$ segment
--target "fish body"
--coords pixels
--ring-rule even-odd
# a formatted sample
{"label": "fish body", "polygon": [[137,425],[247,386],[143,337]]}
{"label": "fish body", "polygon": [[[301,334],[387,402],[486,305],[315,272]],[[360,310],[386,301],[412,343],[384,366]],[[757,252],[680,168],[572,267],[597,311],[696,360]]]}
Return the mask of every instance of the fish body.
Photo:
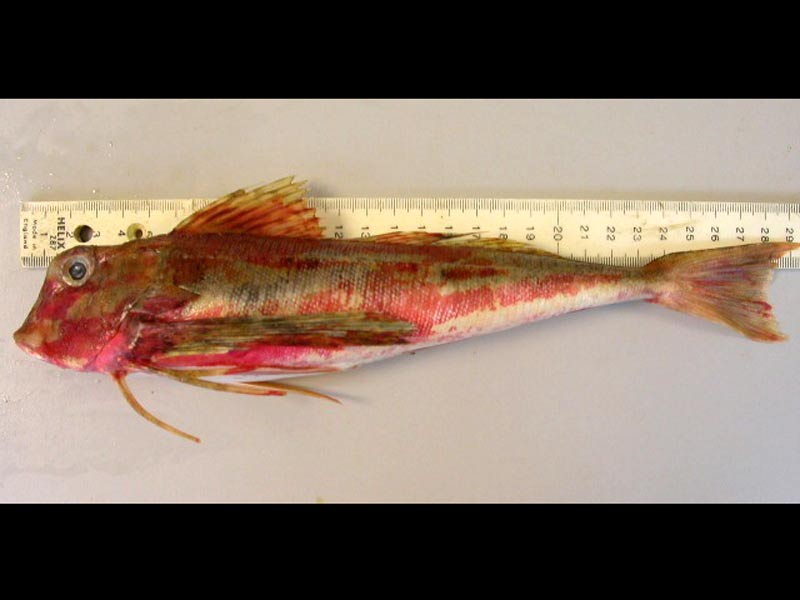
{"label": "fish body", "polygon": [[[23,350],[63,367],[111,374],[135,409],[154,423],[191,438],[145,412],[127,388],[123,377],[133,371],[155,372],[203,387],[255,394],[315,393],[272,380],[292,375],[336,371],[418,349],[496,331],[582,309],[632,300],[646,300],[728,324],[755,340],[782,340],[764,293],[775,260],[797,244],[761,244],[669,255],[642,268],[624,268],[568,260],[512,241],[423,233],[396,233],[356,240],[323,239],[315,214],[302,201],[303,189],[289,178],[255,190],[234,192],[185,220],[171,234],[115,246],[83,246],[58,255],[49,268],[40,296],[15,338]],[[208,377],[257,374],[261,380],[241,383],[214,383]]]}
{"label": "fish body", "polygon": [[[132,369],[143,363],[172,368],[195,367],[228,367],[241,370],[270,370],[277,373],[338,370],[423,347],[459,340],[584,308],[645,297],[647,283],[640,271],[572,261],[550,256],[455,245],[421,244],[416,245],[293,238],[264,238],[225,234],[171,235],[171,239],[140,243],[143,250],[150,243],[164,246],[148,295],[132,311],[151,315],[179,337],[184,324],[230,321],[243,328],[244,341],[234,332],[204,337],[198,345],[170,347],[161,330],[153,330],[156,340],[142,349],[135,320],[126,336]],[[276,318],[287,320],[319,319],[319,327],[315,331],[268,335],[263,342],[249,337],[251,323]],[[165,311],[161,307],[169,304],[177,287],[185,301]],[[333,320],[345,331],[324,328]],[[148,302],[156,303],[158,314],[146,308]]]}

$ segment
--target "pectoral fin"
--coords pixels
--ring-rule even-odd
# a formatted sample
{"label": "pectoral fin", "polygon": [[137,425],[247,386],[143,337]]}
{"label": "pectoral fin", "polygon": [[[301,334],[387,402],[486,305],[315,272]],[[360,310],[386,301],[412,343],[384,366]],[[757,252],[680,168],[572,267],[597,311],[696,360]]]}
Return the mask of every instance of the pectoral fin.
{"label": "pectoral fin", "polygon": [[178,322],[146,321],[140,324],[133,351],[144,358],[157,354],[164,356],[220,354],[235,350],[244,350],[259,346],[305,346],[321,348],[334,348],[352,345],[390,345],[406,343],[406,338],[417,329],[412,323],[373,313],[358,312],[354,313],[328,313],[263,317],[243,317],[217,318]]}

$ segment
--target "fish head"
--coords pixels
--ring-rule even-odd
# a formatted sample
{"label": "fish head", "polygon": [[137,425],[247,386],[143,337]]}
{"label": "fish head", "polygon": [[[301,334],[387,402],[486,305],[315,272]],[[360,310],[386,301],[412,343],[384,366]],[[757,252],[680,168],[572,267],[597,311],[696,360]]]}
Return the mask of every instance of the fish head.
{"label": "fish head", "polygon": [[80,246],[61,253],[50,264],[39,295],[23,325],[14,334],[14,340],[21,349],[38,358],[65,368],[88,371],[101,369],[95,363],[98,356],[119,331],[127,313],[147,288],[154,266],[145,254],[122,247]]}

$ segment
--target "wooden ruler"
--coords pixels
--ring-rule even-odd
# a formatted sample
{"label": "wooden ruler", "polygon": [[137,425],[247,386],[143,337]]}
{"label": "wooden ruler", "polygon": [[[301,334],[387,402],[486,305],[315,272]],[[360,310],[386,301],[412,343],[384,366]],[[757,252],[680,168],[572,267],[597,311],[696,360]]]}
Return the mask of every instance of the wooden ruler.
{"label": "wooden ruler", "polygon": [[[365,237],[392,231],[414,231],[470,233],[476,237],[498,237],[525,242],[568,258],[615,265],[636,266],[672,252],[763,242],[800,240],[800,203],[692,202],[578,199],[397,198],[318,197],[309,199],[309,204],[316,208],[327,238]],[[139,237],[149,237],[167,233],[185,217],[211,203],[214,199],[162,199],[158,200],[94,200],[21,203],[20,216],[20,253],[23,267],[43,268],[61,251],[83,244],[120,244]],[[800,269],[799,251],[783,257],[777,266],[784,269]]]}

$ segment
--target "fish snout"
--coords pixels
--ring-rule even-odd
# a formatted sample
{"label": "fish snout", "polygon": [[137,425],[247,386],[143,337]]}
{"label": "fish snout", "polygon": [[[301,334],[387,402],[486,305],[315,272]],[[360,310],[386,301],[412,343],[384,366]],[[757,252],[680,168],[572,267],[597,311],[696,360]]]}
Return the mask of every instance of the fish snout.
{"label": "fish snout", "polygon": [[45,339],[45,333],[41,327],[26,320],[26,321],[13,335],[14,340],[17,345],[26,352],[35,356],[39,356]]}

